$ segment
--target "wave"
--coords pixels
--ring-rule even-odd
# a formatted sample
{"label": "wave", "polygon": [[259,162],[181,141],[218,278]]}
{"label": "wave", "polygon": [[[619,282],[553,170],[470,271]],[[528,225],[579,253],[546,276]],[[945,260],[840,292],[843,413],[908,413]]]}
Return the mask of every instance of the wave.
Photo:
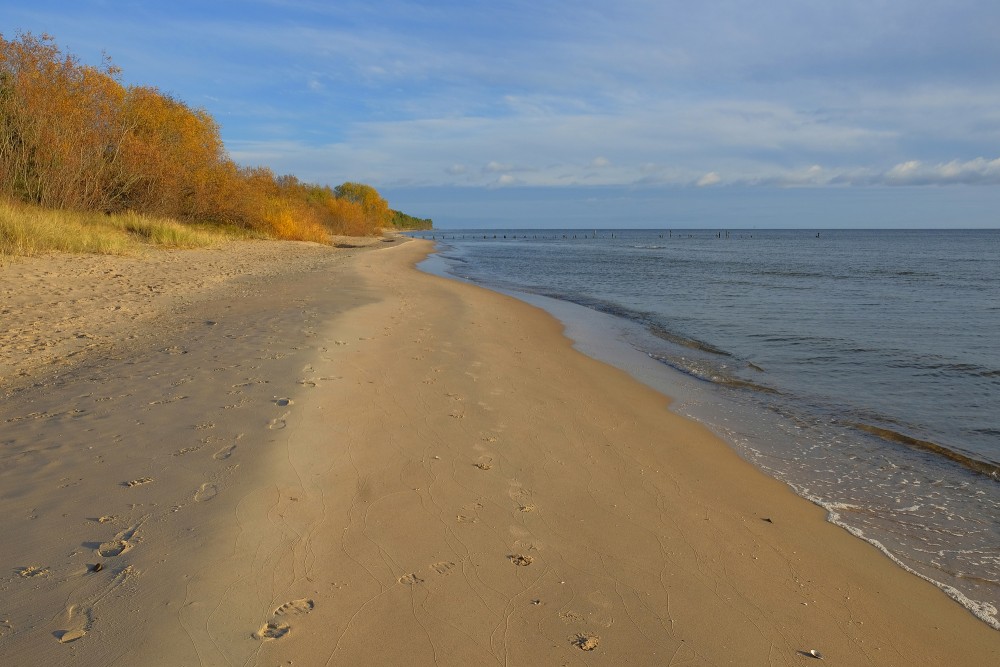
{"label": "wave", "polygon": [[569,302],[600,312],[641,324],[651,333],[662,340],[684,347],[722,357],[733,357],[732,353],[704,341],[679,334],[668,329],[662,324],[658,322],[656,316],[649,312],[634,310],[616,303],[587,296],[568,294],[542,289],[528,290],[523,287],[518,287],[523,291],[529,291],[546,297]]}
{"label": "wave", "polygon": [[933,578],[908,565],[900,556],[894,553],[879,540],[866,534],[861,528],[851,525],[841,517],[841,511],[857,509],[844,503],[827,502],[795,484],[789,484],[799,495],[827,510],[827,520],[875,547],[904,570],[932,584],[967,609],[979,619],[996,630],[1000,630],[1000,622],[997,618],[997,607],[987,602],[972,599],[956,588]]}
{"label": "wave", "polygon": [[[734,376],[722,374],[716,370],[708,371],[702,369],[697,365],[689,363],[684,363],[684,360],[663,355],[646,352],[649,357],[695,379],[730,388],[743,389],[774,395],[779,395],[783,393],[766,385],[742,379]],[[748,363],[748,366],[760,371],[760,367]]]}
{"label": "wave", "polygon": [[918,363],[908,364],[919,370],[929,371],[935,374],[939,373],[961,375],[986,378],[995,378],[1000,377],[1000,370],[985,368],[981,366],[973,364],[957,362],[951,363]]}
{"label": "wave", "polygon": [[969,470],[1000,482],[1000,465],[984,461],[971,457],[942,445],[929,441],[923,440],[886,428],[858,422],[849,422],[848,425],[881,438],[882,439],[933,454],[957,463]]}
{"label": "wave", "polygon": [[751,275],[762,276],[770,276],[796,278],[844,279],[848,279],[848,276],[834,274],[822,272],[818,272],[798,270],[783,270],[766,269],[762,270],[753,271]]}
{"label": "wave", "polygon": [[732,357],[732,354],[722,349],[700,340],[680,335],[670,331],[660,325],[654,324],[647,324],[647,328],[652,334],[661,339],[681,346],[716,355],[726,357]]}

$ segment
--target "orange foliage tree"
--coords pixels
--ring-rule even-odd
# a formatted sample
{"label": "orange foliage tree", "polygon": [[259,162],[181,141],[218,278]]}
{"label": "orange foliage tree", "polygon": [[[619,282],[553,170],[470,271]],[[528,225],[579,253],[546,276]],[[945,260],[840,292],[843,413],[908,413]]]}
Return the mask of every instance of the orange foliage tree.
{"label": "orange foliage tree", "polygon": [[335,193],[338,199],[353,203],[361,207],[364,213],[370,234],[376,232],[381,228],[391,226],[391,211],[387,202],[377,191],[374,187],[364,184],[352,182],[346,182],[334,188]]}
{"label": "orange foliage tree", "polygon": [[133,87],[128,90],[123,103],[123,121],[127,131],[123,151],[125,189],[124,206],[153,213],[192,219],[214,217],[208,190],[224,175],[219,173],[225,161],[225,152],[215,120],[204,110],[190,108],[153,88]]}
{"label": "orange foliage tree", "polygon": [[207,111],[191,107],[151,87],[121,85],[119,69],[106,58],[101,67],[84,66],[74,56],[62,53],[51,36],[26,33],[11,41],[0,36],[0,196],[47,207],[111,212],[127,210],[190,221],[232,224],[255,229],[280,238],[325,241],[329,232],[355,235],[370,234],[391,223],[388,204],[371,185],[345,183],[335,189],[302,183],[293,176],[277,177],[267,168],[239,166],[229,158],[221,138],[219,126]]}
{"label": "orange foliage tree", "polygon": [[37,38],[29,34],[14,42],[0,40],[0,157],[6,193],[26,201],[54,208],[100,209],[109,206],[117,195],[113,176],[120,154],[123,132],[120,115],[125,90],[117,80],[118,70],[106,62],[102,68],[81,65],[73,56],[63,55],[47,34]]}

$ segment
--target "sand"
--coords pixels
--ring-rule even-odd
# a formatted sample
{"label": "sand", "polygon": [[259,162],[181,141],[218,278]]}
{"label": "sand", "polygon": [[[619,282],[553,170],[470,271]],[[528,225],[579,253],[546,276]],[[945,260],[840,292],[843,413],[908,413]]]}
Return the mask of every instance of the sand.
{"label": "sand", "polygon": [[431,244],[375,242],[371,249],[334,250],[308,244],[247,243],[216,250],[158,253],[139,259],[41,257],[0,267],[2,373],[0,427],[0,663],[22,665],[563,665],[794,665],[824,662],[839,665],[976,665],[1000,663],[1000,635],[927,583],[904,572],[874,549],[824,520],[824,512],[750,466],[704,428],[669,412],[667,398],[571,348],[557,321],[529,305],[476,287],[420,273],[411,267]]}

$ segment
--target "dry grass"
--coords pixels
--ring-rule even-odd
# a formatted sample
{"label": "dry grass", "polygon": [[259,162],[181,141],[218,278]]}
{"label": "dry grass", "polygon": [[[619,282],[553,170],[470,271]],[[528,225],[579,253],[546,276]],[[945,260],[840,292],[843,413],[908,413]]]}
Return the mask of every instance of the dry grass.
{"label": "dry grass", "polygon": [[[186,224],[165,218],[157,218],[129,212],[117,215],[104,216],[106,224],[125,231],[142,240],[145,244],[165,248],[196,248],[216,246],[223,241],[238,237],[245,238],[252,236],[251,232],[238,228],[225,228],[214,226]],[[258,238],[263,236],[257,233]]]}
{"label": "dry grass", "polygon": [[249,238],[255,236],[246,230],[214,226],[183,224],[171,219],[155,218],[134,213],[107,215],[96,213],[52,210],[0,202],[0,256],[33,256],[53,252],[120,255],[138,254],[148,247],[171,248],[194,248],[215,246],[233,238]]}

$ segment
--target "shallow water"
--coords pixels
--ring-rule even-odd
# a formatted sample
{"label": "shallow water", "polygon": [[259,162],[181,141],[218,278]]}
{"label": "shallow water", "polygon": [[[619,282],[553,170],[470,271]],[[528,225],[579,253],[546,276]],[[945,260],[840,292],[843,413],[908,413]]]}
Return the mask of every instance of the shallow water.
{"label": "shallow water", "polygon": [[[438,270],[495,288],[514,291],[576,323],[568,333],[591,336],[583,350],[613,362],[629,358],[630,371],[679,399],[673,409],[707,423],[750,460],[830,511],[831,519],[879,547],[906,568],[936,583],[994,627],[1000,598],[1000,294],[1000,231],[768,231],[710,232],[656,231],[478,230],[415,235],[439,240]],[[641,363],[624,351],[611,352],[616,345],[640,353]]]}

